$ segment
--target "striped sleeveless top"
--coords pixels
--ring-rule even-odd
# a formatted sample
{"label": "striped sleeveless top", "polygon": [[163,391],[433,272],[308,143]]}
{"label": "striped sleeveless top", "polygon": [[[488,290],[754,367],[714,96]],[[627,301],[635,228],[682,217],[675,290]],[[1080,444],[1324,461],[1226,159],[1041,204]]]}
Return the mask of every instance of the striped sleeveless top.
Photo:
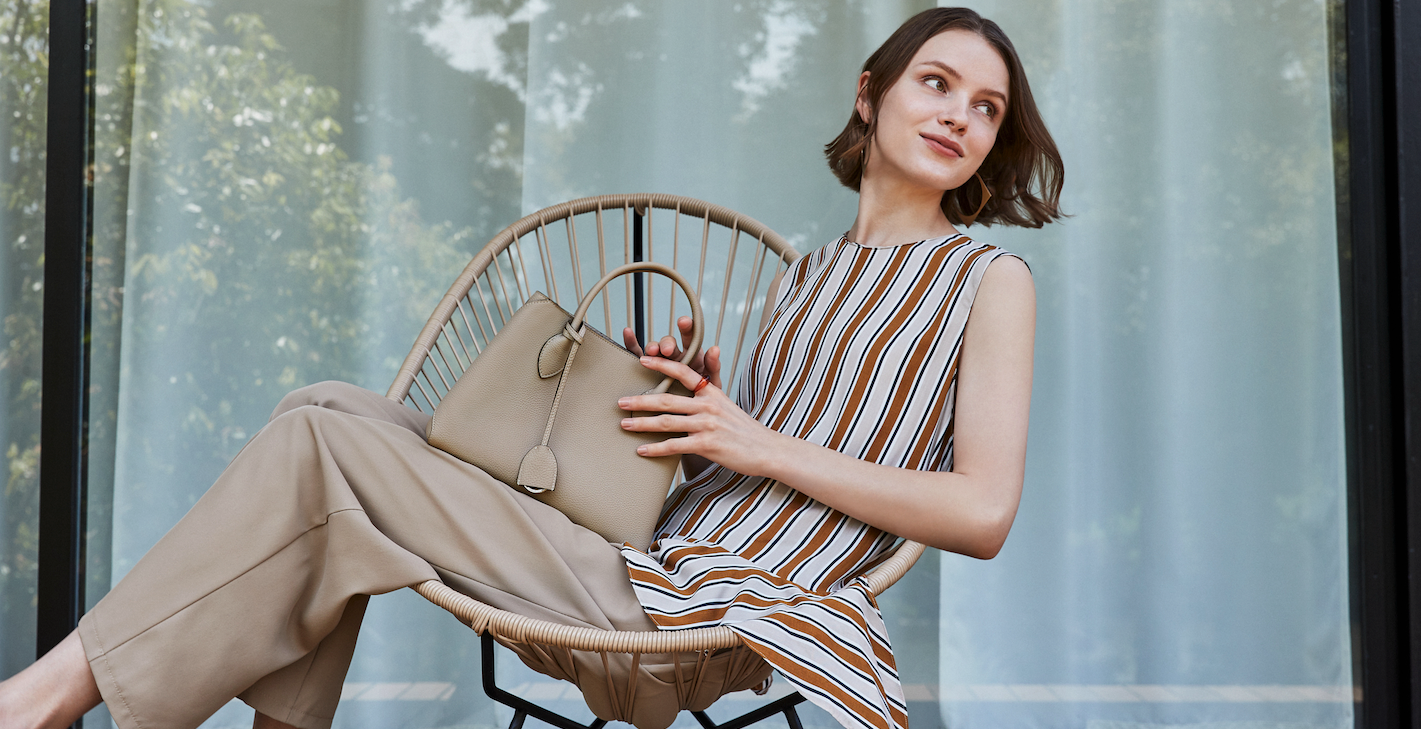
{"label": "striped sleeveless top", "polygon": [[[906,728],[906,707],[883,618],[863,584],[856,580],[896,543],[897,537],[844,515],[776,481],[714,466],[678,487],[664,509],[655,540],[645,552],[623,546],[633,586],[649,616],[664,630],[726,624],[805,695],[847,727]],[[957,235],[893,247],[871,248],[841,239],[800,259],[785,272],[772,315],[738,377],[735,399],[740,407],[770,428],[871,462],[920,470],[952,469],[952,418],[958,360],[970,307],[988,263],[1006,252]]]}

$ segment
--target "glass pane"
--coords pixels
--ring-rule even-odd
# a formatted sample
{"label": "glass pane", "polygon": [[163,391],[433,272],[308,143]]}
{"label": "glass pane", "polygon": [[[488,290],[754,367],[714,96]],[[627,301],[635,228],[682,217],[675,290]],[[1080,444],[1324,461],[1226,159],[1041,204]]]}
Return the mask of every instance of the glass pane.
{"label": "glass pane", "polygon": [[0,91],[0,217],[0,325],[4,336],[0,343],[0,450],[5,466],[3,500],[0,504],[0,663],[0,676],[9,676],[33,662],[36,648],[36,610],[41,360],[41,327],[43,294],[43,271],[48,3],[29,0],[0,0]]}
{"label": "glass pane", "polygon": [[[384,393],[423,322],[476,247],[520,214],[521,91],[507,76],[460,67],[429,39],[443,8],[419,3],[101,0],[96,119],[94,383],[92,397],[90,605],[101,597],[200,496],[290,389],[326,379],[344,379]],[[472,632],[412,593],[377,599],[367,612],[342,726],[446,725],[492,712],[478,685],[477,639]],[[476,19],[498,50],[485,49],[479,61],[521,70],[525,27],[508,9]],[[220,727],[249,720],[251,711],[235,701],[207,723]]]}
{"label": "glass pane", "polygon": [[[983,564],[950,554],[921,565],[883,599],[915,725],[1057,726],[1258,721],[1334,727],[1352,724],[1345,549],[1345,496],[1327,5],[1305,1],[1242,10],[1225,3],[1089,3],[1000,3],[978,8],[1001,22],[1023,52],[1040,103],[1068,162],[1067,221],[1042,231],[990,229],[971,233],[1022,254],[1034,268],[1039,300],[1037,376],[1026,494],[1014,533],[999,559]],[[825,174],[819,148],[844,123],[859,62],[914,6],[774,2],[721,8],[635,4],[597,11],[589,3],[558,3],[534,19],[530,37],[525,192],[531,207],[598,190],[680,190],[746,210],[809,250],[824,244],[853,220],[854,199]],[[806,723],[832,722],[806,709]]]}
{"label": "glass pane", "polygon": [[1257,5],[1224,3],[988,2],[979,8],[1013,35],[1066,160],[1068,222],[1041,231],[997,230],[982,233],[1030,260],[1039,292],[1037,367],[1026,492],[1012,538],[994,563],[943,558],[940,686],[944,719],[951,726],[1136,726],[1143,723],[1258,722],[1268,726],[1351,727],[1353,722],[1347,567],[1341,352],[1327,3],[1308,1]]}
{"label": "glass pane", "polygon": [[[1067,221],[1042,231],[970,230],[1031,263],[1039,295],[1037,374],[1026,493],[1012,538],[991,563],[932,553],[882,599],[914,726],[1115,726],[1244,722],[1336,727],[1351,725],[1338,307],[1326,4],[1300,0],[1252,5],[1085,2],[990,3],[980,8],[1013,36],[1068,165]],[[432,0],[100,0],[90,574],[95,601],[203,492],[289,389],[332,377],[384,391],[422,322],[472,251],[520,214],[576,196],[647,190],[698,196],[748,213],[809,252],[851,225],[856,198],[826,173],[821,150],[847,119],[860,63],[898,24],[928,3],[759,0],[728,4]],[[512,714],[482,696],[475,636],[407,590],[372,600],[335,724],[341,727],[504,725]],[[575,691],[502,656],[500,682],[575,718],[589,718]],[[711,708],[720,720],[757,704],[747,693]],[[239,724],[251,711],[231,704],[207,726]],[[835,726],[828,714],[802,707],[806,725]]]}

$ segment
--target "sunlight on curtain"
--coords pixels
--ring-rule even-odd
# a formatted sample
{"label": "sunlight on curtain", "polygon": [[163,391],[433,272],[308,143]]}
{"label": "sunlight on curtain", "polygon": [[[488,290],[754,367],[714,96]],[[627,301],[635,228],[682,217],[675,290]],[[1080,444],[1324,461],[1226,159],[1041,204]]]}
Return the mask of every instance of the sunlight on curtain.
{"label": "sunlight on curtain", "polygon": [[1256,5],[1222,2],[1134,3],[985,2],[979,9],[1013,33],[1067,164],[1067,223],[1041,231],[983,230],[982,237],[1026,255],[1039,288],[1038,351],[1026,493],[1012,538],[992,563],[943,557],[940,681],[945,722],[954,726],[1134,726],[1138,723],[1253,721],[1249,726],[1351,727],[1352,721],[1339,304],[1327,5],[1313,0]]}
{"label": "sunlight on curtain", "polygon": [[[1326,6],[1318,0],[1288,0],[1262,5],[1031,1],[980,6],[1015,38],[1067,163],[1066,221],[1042,231],[971,230],[1030,261],[1041,301],[1027,494],[1007,549],[991,563],[931,554],[882,599],[915,727],[1120,727],[1158,724],[1339,727],[1351,724],[1338,304]],[[703,198],[749,213],[807,252],[828,243],[852,223],[856,198],[827,172],[821,149],[847,121],[860,63],[900,22],[931,3],[803,0],[702,3],[449,0],[99,0],[95,233],[95,328],[91,540],[104,562],[91,568],[91,603],[176,521],[259,427],[284,391],[327,377],[384,391],[427,314],[472,251],[519,215],[575,196],[656,190]],[[505,726],[511,715],[482,696],[475,636],[408,590],[371,601],[336,727]],[[574,717],[591,718],[574,690],[530,672],[504,654],[500,682]],[[250,710],[232,704],[205,726],[249,722]],[[711,711],[720,719],[755,705],[735,696]],[[827,714],[804,708],[806,725],[833,726]]]}

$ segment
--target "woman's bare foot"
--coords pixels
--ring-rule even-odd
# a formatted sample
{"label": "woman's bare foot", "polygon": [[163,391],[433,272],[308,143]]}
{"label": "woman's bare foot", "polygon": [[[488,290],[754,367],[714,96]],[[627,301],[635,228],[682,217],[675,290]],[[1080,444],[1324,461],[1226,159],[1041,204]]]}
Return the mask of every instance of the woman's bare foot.
{"label": "woman's bare foot", "polygon": [[72,632],[42,658],[11,678],[0,683],[0,729],[62,729],[72,724],[102,700],[77,632]]}

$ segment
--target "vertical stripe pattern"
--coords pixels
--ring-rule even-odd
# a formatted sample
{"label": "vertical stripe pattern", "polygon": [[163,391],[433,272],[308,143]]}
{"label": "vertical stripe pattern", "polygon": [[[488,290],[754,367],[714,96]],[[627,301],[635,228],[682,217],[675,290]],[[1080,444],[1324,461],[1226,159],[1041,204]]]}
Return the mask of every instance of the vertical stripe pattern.
{"label": "vertical stripe pattern", "polygon": [[[655,540],[646,552],[623,547],[634,587],[646,611],[663,630],[727,624],[810,699],[847,727],[905,729],[906,708],[882,615],[861,582],[856,579],[897,542],[897,537],[848,517],[776,481],[713,467],[679,487],[667,503]],[[952,417],[958,359],[968,314],[987,264],[1006,252],[959,235],[888,248],[867,248],[843,239],[801,258],[786,273],[771,317],[738,377],[736,403],[762,423],[779,431],[871,462],[918,470],[952,469]]]}

